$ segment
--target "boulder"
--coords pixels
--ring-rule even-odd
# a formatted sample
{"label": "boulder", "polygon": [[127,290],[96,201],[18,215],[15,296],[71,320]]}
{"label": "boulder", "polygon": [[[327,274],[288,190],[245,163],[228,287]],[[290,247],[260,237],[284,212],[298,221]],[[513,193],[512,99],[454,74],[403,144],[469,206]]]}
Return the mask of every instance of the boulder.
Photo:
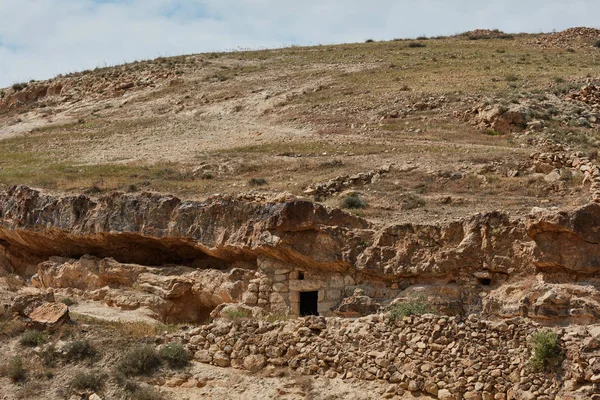
{"label": "boulder", "polygon": [[346,317],[356,317],[369,315],[378,312],[381,307],[379,303],[375,302],[371,297],[365,295],[363,289],[356,289],[352,296],[343,299],[341,303],[334,311],[335,314]]}
{"label": "boulder", "polygon": [[68,321],[69,319],[69,311],[67,306],[62,303],[44,303],[33,310],[28,316],[30,320],[29,324],[34,327],[38,328],[51,329]]}

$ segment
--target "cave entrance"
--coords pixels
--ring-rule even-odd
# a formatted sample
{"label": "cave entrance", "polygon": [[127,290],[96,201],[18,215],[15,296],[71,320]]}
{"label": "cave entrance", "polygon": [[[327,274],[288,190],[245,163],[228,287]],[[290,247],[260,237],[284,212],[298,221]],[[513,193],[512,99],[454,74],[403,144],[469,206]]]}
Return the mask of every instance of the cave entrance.
{"label": "cave entrance", "polygon": [[491,278],[478,278],[478,282],[482,285],[484,286],[488,286],[492,284]]}
{"label": "cave entrance", "polygon": [[312,315],[318,316],[318,291],[312,291],[308,292],[300,292],[300,301],[299,303],[300,313],[300,317]]}

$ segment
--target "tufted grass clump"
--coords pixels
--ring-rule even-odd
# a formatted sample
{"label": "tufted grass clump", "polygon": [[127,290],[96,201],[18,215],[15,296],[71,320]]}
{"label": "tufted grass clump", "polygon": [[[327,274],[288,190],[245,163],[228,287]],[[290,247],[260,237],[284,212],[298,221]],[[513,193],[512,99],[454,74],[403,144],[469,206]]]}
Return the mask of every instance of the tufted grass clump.
{"label": "tufted grass clump", "polygon": [[248,181],[248,185],[252,187],[264,186],[268,184],[267,180],[264,178],[252,178]]}
{"label": "tufted grass clump", "polygon": [[356,195],[348,195],[342,199],[342,203],[341,204],[342,208],[353,209],[362,209],[366,208],[367,204],[365,200]]}
{"label": "tufted grass clump", "polygon": [[150,375],[158,369],[161,365],[161,360],[153,346],[147,345],[135,347],[123,356],[117,367],[118,372],[119,372],[126,376]]}
{"label": "tufted grass clump", "polygon": [[21,382],[25,380],[26,376],[26,371],[23,366],[23,362],[21,356],[14,356],[9,360],[5,370],[6,372],[6,376],[13,382]]}
{"label": "tufted grass clump", "polygon": [[160,357],[167,363],[169,367],[174,368],[182,368],[188,365],[189,361],[189,356],[187,352],[184,348],[180,343],[173,342],[164,346],[159,352]]}
{"label": "tufted grass clump", "polygon": [[64,351],[64,356],[66,360],[71,362],[75,361],[79,361],[87,359],[93,359],[97,357],[98,353],[96,349],[86,340],[77,340],[66,344]]}
{"label": "tufted grass clump", "polygon": [[100,391],[104,385],[107,377],[106,374],[102,373],[99,371],[91,371],[89,372],[79,372],[75,374],[71,381],[71,387],[78,390],[83,390]]}
{"label": "tufted grass clump", "polygon": [[19,342],[22,346],[29,347],[36,347],[41,345],[45,343],[47,338],[46,333],[36,330],[29,330],[24,333],[21,337]]}
{"label": "tufted grass clump", "polygon": [[556,362],[560,354],[560,346],[557,333],[548,329],[542,329],[533,333],[530,339],[531,357],[529,361],[529,365],[531,369],[537,372],[542,372],[549,366]]}
{"label": "tufted grass clump", "polygon": [[391,307],[389,314],[390,320],[395,321],[399,319],[407,316],[416,315],[421,315],[435,312],[435,308],[430,304],[426,302],[424,296],[420,296],[411,298],[402,302],[398,302]]}

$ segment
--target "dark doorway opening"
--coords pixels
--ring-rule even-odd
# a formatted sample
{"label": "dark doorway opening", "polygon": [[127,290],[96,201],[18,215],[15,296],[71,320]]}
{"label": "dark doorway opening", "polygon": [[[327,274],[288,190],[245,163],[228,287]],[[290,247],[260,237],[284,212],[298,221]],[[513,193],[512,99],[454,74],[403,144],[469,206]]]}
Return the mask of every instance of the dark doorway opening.
{"label": "dark doorway opening", "polygon": [[318,316],[318,291],[312,291],[310,292],[300,292],[300,316],[305,316],[314,315]]}
{"label": "dark doorway opening", "polygon": [[491,279],[489,278],[479,278],[478,280],[481,285],[487,286],[491,285]]}

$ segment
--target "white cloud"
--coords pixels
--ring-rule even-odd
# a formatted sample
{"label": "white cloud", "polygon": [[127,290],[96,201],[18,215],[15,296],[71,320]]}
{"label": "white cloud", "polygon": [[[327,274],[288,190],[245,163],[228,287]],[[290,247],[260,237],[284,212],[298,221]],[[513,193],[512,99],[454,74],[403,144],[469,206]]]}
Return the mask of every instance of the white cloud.
{"label": "white cloud", "polygon": [[0,87],[19,81],[52,77],[56,74],[160,56],[240,48],[273,47],[292,44],[311,44],[361,41],[367,38],[386,39],[424,35],[451,34],[476,28],[496,28],[511,32],[532,32],[560,30],[570,26],[594,26],[600,13],[600,3],[596,0],[507,0],[500,2],[424,0],[420,1],[396,0],[150,0],[29,0],[1,0],[0,5]]}

